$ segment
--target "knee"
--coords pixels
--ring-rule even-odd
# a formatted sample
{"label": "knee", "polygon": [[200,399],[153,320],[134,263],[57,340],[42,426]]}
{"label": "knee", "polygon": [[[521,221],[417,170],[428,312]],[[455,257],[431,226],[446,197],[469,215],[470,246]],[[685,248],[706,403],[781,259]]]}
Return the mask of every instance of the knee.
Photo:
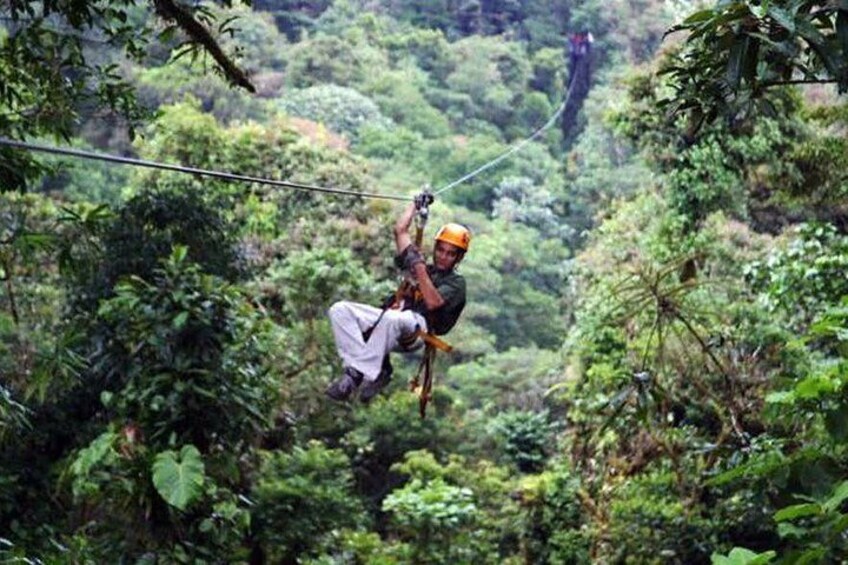
{"label": "knee", "polygon": [[409,311],[398,311],[394,310],[387,312],[388,321],[395,330],[406,333],[413,331],[417,324],[414,315]]}
{"label": "knee", "polygon": [[395,326],[400,322],[401,318],[402,312],[397,310],[386,310],[384,314],[384,320],[388,325]]}
{"label": "knee", "polygon": [[327,315],[331,318],[336,318],[344,312],[348,310],[348,301],[338,301],[331,305],[327,311]]}

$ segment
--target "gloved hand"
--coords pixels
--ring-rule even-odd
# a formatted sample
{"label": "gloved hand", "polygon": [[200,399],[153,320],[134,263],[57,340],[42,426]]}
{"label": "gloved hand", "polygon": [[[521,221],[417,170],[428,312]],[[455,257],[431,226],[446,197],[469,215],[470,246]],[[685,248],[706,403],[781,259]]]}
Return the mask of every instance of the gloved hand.
{"label": "gloved hand", "polygon": [[430,192],[424,191],[415,196],[414,201],[416,209],[421,210],[419,209],[427,207],[434,202],[434,196]]}
{"label": "gloved hand", "polygon": [[414,266],[419,263],[424,263],[425,261],[420,251],[413,244],[409,244],[399,255],[395,257],[395,265],[399,268],[410,271],[412,271]]}

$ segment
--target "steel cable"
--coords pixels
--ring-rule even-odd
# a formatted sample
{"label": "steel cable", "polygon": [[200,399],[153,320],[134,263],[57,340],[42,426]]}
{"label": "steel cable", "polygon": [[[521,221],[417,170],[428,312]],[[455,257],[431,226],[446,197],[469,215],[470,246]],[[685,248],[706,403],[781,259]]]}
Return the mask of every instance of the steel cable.
{"label": "steel cable", "polygon": [[331,187],[327,187],[251,176],[170,164],[74,149],[56,147],[20,141],[0,137],[0,146],[4,146],[44,153],[117,163],[135,166],[197,175],[225,180],[284,187],[288,188],[366,198],[405,201],[409,201],[412,197]]}
{"label": "steel cable", "polygon": [[504,160],[519,151],[553,125],[565,109],[569,101],[576,80],[572,80],[569,88],[563,101],[557,109],[544,124],[529,136],[514,145],[505,152],[456,180],[444,185],[432,193],[438,195],[462,183],[467,181]]}

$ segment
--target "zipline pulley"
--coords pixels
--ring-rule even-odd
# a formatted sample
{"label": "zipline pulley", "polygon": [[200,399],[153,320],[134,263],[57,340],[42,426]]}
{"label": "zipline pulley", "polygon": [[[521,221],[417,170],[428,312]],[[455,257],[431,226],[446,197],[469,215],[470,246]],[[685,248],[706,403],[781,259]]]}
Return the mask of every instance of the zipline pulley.
{"label": "zipline pulley", "polygon": [[423,240],[423,233],[427,222],[429,218],[429,207],[434,201],[434,195],[429,191],[429,186],[425,186],[425,188],[415,197],[414,202],[417,211],[416,218],[416,229],[415,244],[420,250]]}

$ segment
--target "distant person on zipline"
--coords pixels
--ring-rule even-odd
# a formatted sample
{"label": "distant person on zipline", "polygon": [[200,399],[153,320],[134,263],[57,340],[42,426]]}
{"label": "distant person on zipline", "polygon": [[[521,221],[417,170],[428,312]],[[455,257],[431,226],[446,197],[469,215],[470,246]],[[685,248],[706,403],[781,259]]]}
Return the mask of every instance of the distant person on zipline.
{"label": "distant person on zipline", "polygon": [[361,385],[360,400],[366,402],[372,398],[390,381],[392,369],[387,357],[391,351],[400,346],[401,350],[413,350],[420,343],[419,331],[442,335],[450,331],[458,319],[466,303],[466,284],[464,278],[455,270],[469,248],[470,232],[466,227],[455,223],[447,223],[436,233],[433,251],[433,262],[429,266],[409,234],[410,225],[419,209],[428,205],[427,194],[423,194],[407,207],[395,223],[394,234],[397,253],[394,264],[410,274],[411,282],[400,287],[405,290],[397,293],[387,300],[382,310],[373,306],[343,300],[332,305],[328,312],[338,352],[344,364],[343,375],[326,389],[326,396],[339,401],[347,400]]}
{"label": "distant person on zipline", "polygon": [[577,33],[571,33],[568,38],[569,54],[569,75],[568,80],[569,86],[577,74],[577,70],[579,62],[589,55],[594,41],[594,36],[588,30],[584,29]]}

